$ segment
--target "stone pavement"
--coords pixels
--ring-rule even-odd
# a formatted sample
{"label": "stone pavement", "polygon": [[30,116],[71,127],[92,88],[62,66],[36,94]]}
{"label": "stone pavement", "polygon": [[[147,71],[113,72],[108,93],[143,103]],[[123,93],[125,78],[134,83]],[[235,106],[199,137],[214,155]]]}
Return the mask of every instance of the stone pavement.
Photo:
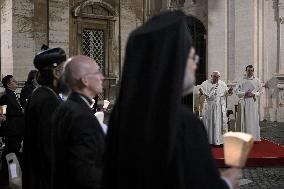
{"label": "stone pavement", "polygon": [[[274,167],[272,168],[250,168],[244,169],[243,173],[243,177],[240,182],[241,186],[238,188],[243,189],[284,189],[284,167]],[[268,139],[282,145],[284,145],[284,123],[280,123],[262,122],[261,125],[261,137]]]}

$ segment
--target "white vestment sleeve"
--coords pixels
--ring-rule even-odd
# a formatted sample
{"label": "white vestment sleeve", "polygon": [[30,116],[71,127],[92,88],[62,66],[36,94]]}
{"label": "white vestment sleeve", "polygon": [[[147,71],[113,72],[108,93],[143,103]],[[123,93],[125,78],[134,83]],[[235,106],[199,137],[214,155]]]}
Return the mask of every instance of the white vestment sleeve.
{"label": "white vestment sleeve", "polygon": [[243,98],[245,95],[245,93],[243,89],[242,90],[242,85],[243,79],[240,79],[237,84],[236,87],[236,94],[237,94],[239,98]]}
{"label": "white vestment sleeve", "polygon": [[256,96],[259,97],[261,95],[262,91],[262,86],[260,80],[257,80],[257,86],[258,84],[257,89],[259,90],[256,91],[251,92]]}

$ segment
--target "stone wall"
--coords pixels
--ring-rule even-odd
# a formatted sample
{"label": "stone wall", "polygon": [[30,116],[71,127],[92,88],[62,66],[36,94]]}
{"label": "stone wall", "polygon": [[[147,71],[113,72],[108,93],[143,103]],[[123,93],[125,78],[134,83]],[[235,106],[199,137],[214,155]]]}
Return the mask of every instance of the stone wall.
{"label": "stone wall", "polygon": [[29,0],[14,1],[13,2],[13,13],[12,17],[13,21],[12,28],[12,40],[13,44],[12,48],[13,52],[13,73],[17,79],[21,81],[26,80],[28,72],[32,69],[34,69],[33,64],[33,60],[35,53],[35,48],[33,28],[34,7],[32,2]]}
{"label": "stone wall", "polygon": [[48,1],[46,0],[37,0],[35,1],[34,2],[34,8],[33,27],[33,33],[35,45],[35,50],[36,54],[40,50],[42,45],[44,44],[48,45],[49,43],[49,35],[48,37],[49,31],[49,14]]}
{"label": "stone wall", "polygon": [[52,47],[60,47],[64,49],[68,57],[69,53],[69,19],[71,11],[70,10],[69,4],[69,0],[59,0],[61,1],[55,0],[50,0],[49,3],[49,46]]}
{"label": "stone wall", "polygon": [[122,0],[121,3],[121,11],[120,9],[121,17],[120,15],[121,21],[121,47],[121,58],[122,64],[123,66],[125,52],[126,44],[130,33],[135,29],[142,24],[143,24],[143,14],[142,3],[143,1],[138,0],[132,1],[134,0]]}

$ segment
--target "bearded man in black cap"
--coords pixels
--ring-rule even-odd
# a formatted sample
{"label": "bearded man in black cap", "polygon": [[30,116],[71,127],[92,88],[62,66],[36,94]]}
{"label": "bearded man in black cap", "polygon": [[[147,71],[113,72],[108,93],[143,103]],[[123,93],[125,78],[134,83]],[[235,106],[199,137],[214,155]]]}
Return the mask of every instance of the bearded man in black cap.
{"label": "bearded man in black cap", "polygon": [[60,79],[62,74],[63,64],[66,60],[66,55],[63,49],[59,48],[53,48],[42,51],[34,57],[34,67],[39,70],[37,81],[40,86],[36,88],[27,103],[25,114],[26,125],[25,132],[23,153],[24,151],[23,189],[47,189],[51,188],[52,160],[52,149],[51,144],[52,132],[52,125],[51,120],[54,112],[61,102],[58,89]]}
{"label": "bearded man in black cap", "polygon": [[153,189],[157,188],[170,189],[219,189],[236,188],[242,171],[235,168],[227,169],[221,176],[213,158],[204,127],[191,111],[181,104],[182,95],[187,95],[194,85],[196,67],[194,50],[188,29],[186,16],[179,11],[165,13],[152,18],[143,26],[134,31],[129,38],[127,46],[122,81],[119,96],[110,119],[107,141],[106,161],[103,180],[103,189]]}

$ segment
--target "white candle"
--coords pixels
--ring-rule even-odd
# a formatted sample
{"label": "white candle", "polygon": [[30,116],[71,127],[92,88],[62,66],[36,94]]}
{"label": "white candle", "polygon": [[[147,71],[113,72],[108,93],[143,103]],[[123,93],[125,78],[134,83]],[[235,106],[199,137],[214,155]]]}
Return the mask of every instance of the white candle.
{"label": "white candle", "polygon": [[104,99],[104,103],[103,108],[106,109],[107,109],[108,105],[109,107],[110,101],[106,100],[105,101]]}
{"label": "white candle", "polygon": [[2,108],[4,116],[6,113],[7,105],[3,105]]}

